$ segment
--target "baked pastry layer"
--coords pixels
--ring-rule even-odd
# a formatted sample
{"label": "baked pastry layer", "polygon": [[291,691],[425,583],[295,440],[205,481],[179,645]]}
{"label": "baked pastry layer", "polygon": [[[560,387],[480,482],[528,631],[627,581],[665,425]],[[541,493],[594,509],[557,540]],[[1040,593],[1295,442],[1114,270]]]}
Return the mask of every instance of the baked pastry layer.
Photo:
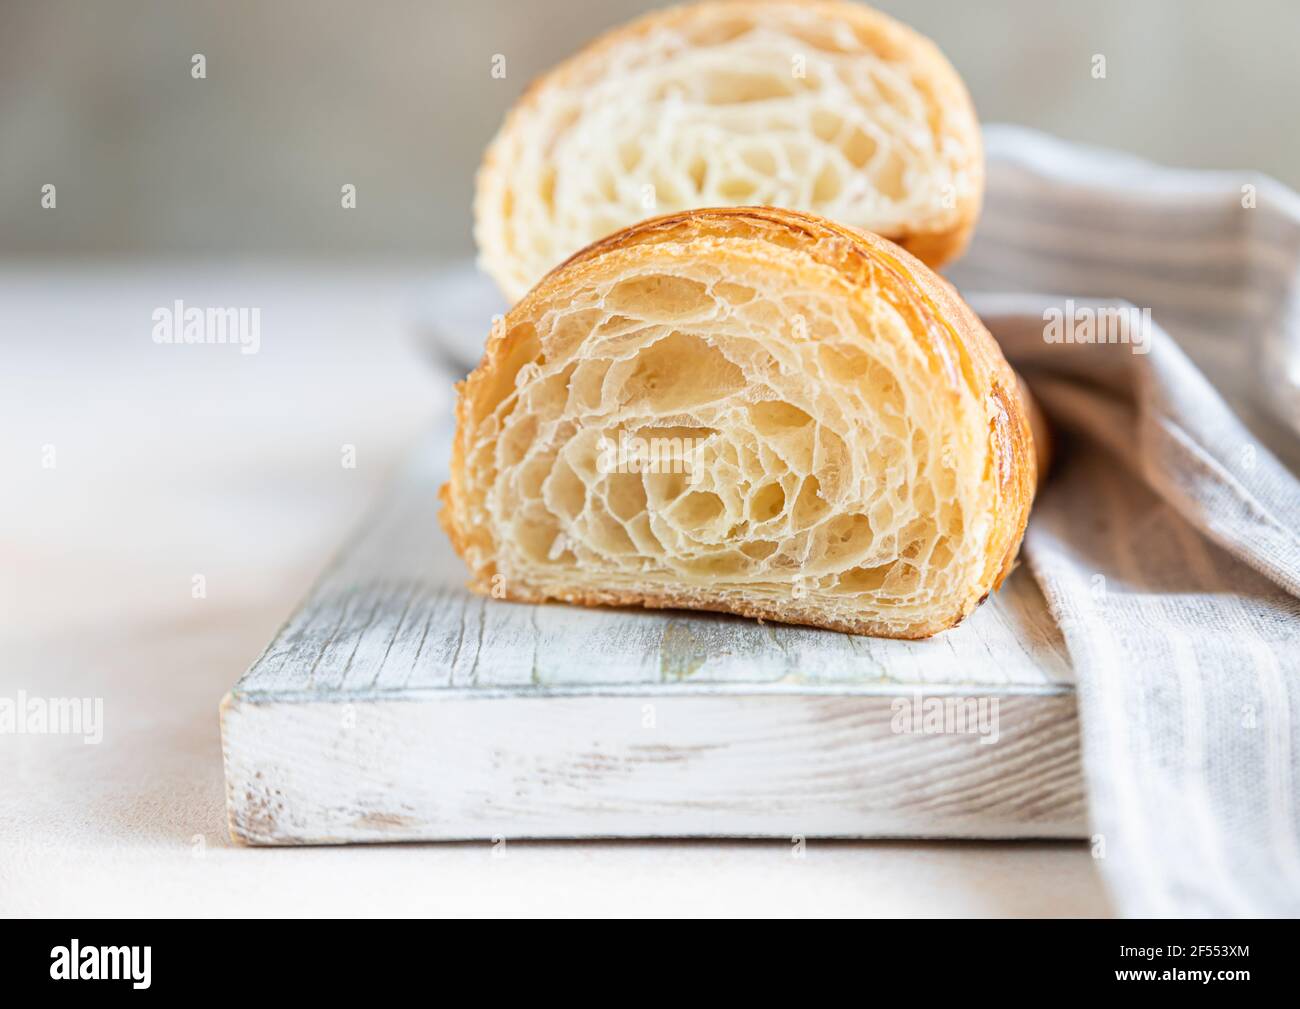
{"label": "baked pastry layer", "polygon": [[477,181],[474,227],[482,265],[513,302],[566,256],[609,233],[656,214],[710,206],[769,205],[804,210],[885,235],[935,267],[961,253],[978,216],[983,184],[983,160],[977,121],[966,88],[934,43],[881,13],[855,3],[728,0],[658,11],[604,36],[536,82],[517,103],[486,153]]}
{"label": "baked pastry layer", "polygon": [[808,215],[769,208],[723,208],[669,215],[633,226],[587,248],[547,276],[495,328],[479,368],[459,387],[458,426],[441,519],[480,592],[517,600],[699,608],[883,636],[924,637],[958,623],[1012,568],[1034,494],[1037,469],[1028,398],[991,337],[950,286],[912,256],[886,240]]}

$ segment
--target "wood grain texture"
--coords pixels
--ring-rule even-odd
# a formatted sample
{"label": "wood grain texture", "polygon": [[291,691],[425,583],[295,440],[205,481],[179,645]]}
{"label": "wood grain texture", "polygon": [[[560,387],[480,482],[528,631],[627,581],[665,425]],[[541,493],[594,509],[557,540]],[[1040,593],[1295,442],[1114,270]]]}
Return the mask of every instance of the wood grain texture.
{"label": "wood grain texture", "polygon": [[[221,705],[231,835],[245,844],[283,844],[503,837],[674,836],[894,836],[1039,837],[1084,835],[1085,814],[1073,685],[1064,645],[1030,577],[1021,571],[959,628],[920,643],[877,639],[706,614],[525,605],[484,599],[463,590],[464,570],[434,520],[435,492],[446,465],[444,432],[417,451],[388,496]],[[997,702],[997,741],[962,732],[897,732],[898,700],[943,697]]]}

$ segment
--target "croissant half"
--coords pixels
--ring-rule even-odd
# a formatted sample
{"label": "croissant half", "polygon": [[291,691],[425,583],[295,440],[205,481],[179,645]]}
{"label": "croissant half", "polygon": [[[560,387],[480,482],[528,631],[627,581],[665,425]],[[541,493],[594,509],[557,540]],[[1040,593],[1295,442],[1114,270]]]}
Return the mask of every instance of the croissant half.
{"label": "croissant half", "polygon": [[1013,565],[1037,481],[1030,403],[990,335],[950,286],[908,253],[884,239],[801,213],[769,208],[724,208],[681,213],[643,222],[591,246],[551,273],[494,327],[481,365],[459,386],[458,425],[441,518],[478,591],[513,600],[706,609],[880,636],[923,637],[955,625],[1001,582]]}
{"label": "croissant half", "polygon": [[764,204],[808,211],[889,237],[935,267],[962,251],[978,217],[983,185],[983,159],[978,124],[968,93],[955,70],[932,42],[891,18],[855,3],[728,0],[658,11],[606,35],[535,83],[517,103],[489,148],[476,182],[475,229],[481,264],[513,302],[547,271],[586,244],[656,213],[724,205]]}

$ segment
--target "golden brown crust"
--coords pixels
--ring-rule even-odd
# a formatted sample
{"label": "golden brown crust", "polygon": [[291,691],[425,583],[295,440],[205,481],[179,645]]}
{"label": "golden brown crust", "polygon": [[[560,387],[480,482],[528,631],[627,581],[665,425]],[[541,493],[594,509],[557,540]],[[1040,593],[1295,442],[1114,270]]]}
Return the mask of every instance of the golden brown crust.
{"label": "golden brown crust", "polygon": [[[869,50],[906,69],[926,100],[932,134],[945,145],[965,151],[962,171],[969,180],[942,215],[912,220],[892,226],[871,227],[935,269],[963,254],[981,212],[985,176],[982,140],[974,105],[962,79],[934,42],[904,24],[870,7],[844,0],[793,0],[793,4],[830,22],[848,27]],[[513,301],[525,291],[507,280],[500,253],[483,239],[497,210],[493,197],[500,194],[502,178],[512,170],[511,141],[549,91],[580,87],[609,51],[653,32],[731,9],[749,12],[766,7],[791,6],[792,0],[713,0],[661,9],[603,34],[567,60],[532,82],[518,99],[486,151],[475,180],[474,216],[481,261]]]}
{"label": "golden brown crust", "polygon": [[549,274],[494,328],[479,368],[459,385],[458,428],[452,456],[450,482],[442,488],[441,521],[457,551],[469,561],[472,542],[465,496],[465,455],[473,425],[468,421],[481,409],[509,358],[528,351],[529,323],[557,294],[581,281],[586,271],[602,269],[609,256],[632,257],[640,246],[671,242],[673,248],[730,237],[759,238],[832,268],[864,297],[884,297],[908,320],[910,332],[934,363],[937,398],[946,384],[985,405],[988,426],[987,483],[992,487],[990,528],[984,554],[987,565],[976,587],[951,613],[912,626],[885,628],[875,623],[834,618],[803,606],[706,598],[698,590],[653,592],[583,591],[538,593],[517,584],[493,584],[492,543],[485,546],[480,564],[471,563],[475,590],[527,603],[558,599],[573,603],[706,609],[854,632],[920,639],[957,624],[998,587],[1013,567],[1036,489],[1040,462],[1034,446],[1046,447],[1045,427],[1036,438],[1034,427],[1042,423],[1035,404],[987,330],[953,288],[907,251],[880,237],[799,212],[759,207],[695,210],[648,220],[588,246]]}

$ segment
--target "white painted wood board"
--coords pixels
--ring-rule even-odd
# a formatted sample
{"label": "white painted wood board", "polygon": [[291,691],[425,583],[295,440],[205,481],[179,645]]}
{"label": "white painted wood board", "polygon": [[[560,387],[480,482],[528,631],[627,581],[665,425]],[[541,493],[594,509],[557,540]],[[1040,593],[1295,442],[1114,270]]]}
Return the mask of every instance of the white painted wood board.
{"label": "white painted wood board", "polygon": [[[924,642],[890,641],[709,614],[528,605],[485,599],[463,589],[465,571],[436,522],[436,490],[445,472],[446,431],[419,449],[384,500],[221,705],[230,833],[242,844],[304,844],[493,838],[741,836],[770,837],[1084,837],[1086,817],[1073,682],[1062,640],[1029,574],[1021,569],[960,627]],[[931,710],[945,698],[972,713],[982,700],[985,732],[899,731],[901,713]]]}

